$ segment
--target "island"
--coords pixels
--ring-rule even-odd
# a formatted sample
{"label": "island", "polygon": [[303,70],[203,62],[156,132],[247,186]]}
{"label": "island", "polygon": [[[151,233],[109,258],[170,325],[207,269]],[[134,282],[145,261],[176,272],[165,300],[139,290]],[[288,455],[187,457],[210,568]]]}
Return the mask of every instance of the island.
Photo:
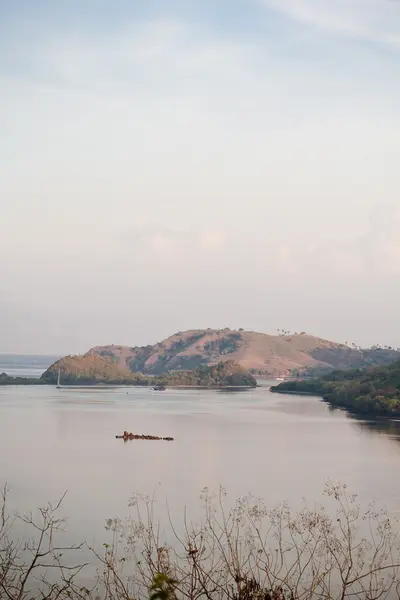
{"label": "island", "polygon": [[35,385],[46,384],[57,385],[59,374],[61,386],[121,385],[132,386],[150,386],[157,390],[162,390],[168,387],[190,387],[211,389],[218,388],[253,388],[257,386],[257,380],[249,371],[233,360],[221,361],[213,365],[203,365],[191,370],[171,371],[158,376],[133,373],[125,367],[121,366],[111,359],[91,354],[68,356],[54,362],[43,374],[40,379],[11,378],[6,376],[0,383],[4,385],[21,384],[25,383]]}
{"label": "island", "polygon": [[370,416],[400,418],[400,360],[389,365],[376,367],[369,367],[361,369],[336,370],[319,378],[287,381],[271,388],[271,392],[315,395],[320,396],[331,405],[346,409],[353,414],[366,417]]}

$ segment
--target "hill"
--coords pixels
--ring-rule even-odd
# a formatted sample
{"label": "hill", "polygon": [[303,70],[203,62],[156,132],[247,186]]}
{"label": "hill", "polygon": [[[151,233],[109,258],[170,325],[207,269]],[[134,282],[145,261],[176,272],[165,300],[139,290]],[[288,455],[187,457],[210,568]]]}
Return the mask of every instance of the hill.
{"label": "hill", "polygon": [[[229,386],[236,387],[248,386],[254,388],[257,384],[256,379],[244,368],[232,360],[221,362],[210,367],[204,365],[192,370],[182,371],[172,371],[164,375],[156,376],[133,373],[126,368],[118,365],[112,359],[86,354],[87,355],[68,356],[55,362],[35,383],[56,384],[59,370],[62,385],[82,384],[89,385],[100,383],[105,383],[123,385],[155,385],[217,387]],[[4,385],[13,383],[10,381],[4,381]]]}
{"label": "hill", "polygon": [[314,372],[326,372],[335,369],[354,368],[377,364],[387,364],[400,358],[400,352],[390,349],[375,348],[361,349],[347,346],[305,334],[283,335],[276,336],[243,330],[233,331],[228,329],[218,330],[191,330],[177,333],[159,343],[142,347],[133,347],[113,345],[93,347],[87,354],[111,359],[120,366],[134,372],[157,375],[173,370],[181,370],[192,369],[202,365],[212,365],[225,360],[233,360],[254,373],[275,376],[305,375]]}
{"label": "hill", "polygon": [[178,386],[224,387],[223,386],[241,387],[245,386],[252,387],[257,387],[257,381],[251,373],[232,360],[224,361],[212,366],[203,365],[188,371],[172,371],[163,376],[158,376],[157,379],[167,385]]}
{"label": "hill", "polygon": [[129,384],[134,383],[134,374],[128,369],[120,366],[113,361],[99,356],[86,354],[82,355],[67,356],[53,363],[41,376],[41,380],[53,385],[57,382],[58,372],[60,369],[60,375],[61,383],[66,385],[71,384],[88,384],[104,382],[104,383]]}
{"label": "hill", "polygon": [[343,371],[336,371],[314,380],[292,381],[285,382],[270,389],[275,392],[286,393],[305,393],[321,396],[332,405],[345,408],[356,414],[379,416],[400,417],[400,360],[390,365]]}

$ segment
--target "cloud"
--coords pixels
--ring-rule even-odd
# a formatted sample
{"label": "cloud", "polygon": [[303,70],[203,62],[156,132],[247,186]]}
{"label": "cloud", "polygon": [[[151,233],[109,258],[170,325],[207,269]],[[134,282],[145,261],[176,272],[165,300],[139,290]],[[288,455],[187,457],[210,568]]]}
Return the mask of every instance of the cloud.
{"label": "cloud", "polygon": [[[0,252],[8,260],[0,262],[2,290],[23,316],[21,323],[15,310],[14,327],[29,332],[28,319],[58,321],[60,333],[43,341],[43,349],[62,351],[67,329],[74,332],[67,342],[73,350],[105,341],[148,342],[186,326],[214,325],[245,315],[254,329],[275,329],[275,313],[298,311],[297,328],[304,329],[301,316],[315,311],[315,324],[327,312],[336,312],[335,291],[353,291],[357,281],[367,289],[348,301],[353,308],[373,295],[378,280],[388,297],[398,281],[398,243],[393,210],[379,225],[380,210],[370,219],[370,210],[380,199],[397,204],[400,87],[393,75],[397,58],[363,53],[364,45],[344,45],[332,35],[328,49],[319,33],[327,30],[361,40],[358,29],[380,35],[390,30],[384,8],[385,23],[371,24],[373,1],[367,3],[368,20],[356,21],[360,3],[279,0],[274,9],[297,24],[312,23],[312,54],[298,35],[292,45],[280,43],[281,29],[272,32],[260,18],[243,34],[174,16],[122,20],[100,34],[70,27],[51,28],[40,18],[28,35],[13,34],[12,49],[0,53],[3,69],[0,79],[0,157],[3,167],[0,192],[4,205],[0,227]],[[43,338],[39,329],[30,347]]]}
{"label": "cloud", "polygon": [[149,263],[176,260],[180,270],[182,265],[200,256],[204,259],[204,251],[208,257],[225,249],[226,235],[223,231],[207,227],[203,227],[195,229],[176,229],[160,225],[157,222],[141,217],[135,225],[124,231],[121,235],[121,240],[124,247],[141,258],[141,260]]}
{"label": "cloud", "polygon": [[128,263],[137,256],[145,270],[166,263],[170,264],[169,273],[181,274],[183,269],[189,267],[195,277],[198,272],[212,269],[218,276],[222,269],[234,277],[239,264],[243,270],[242,277],[249,273],[256,279],[264,277],[285,277],[295,281],[306,281],[318,275],[319,280],[340,281],[343,286],[350,281],[389,280],[395,275],[400,275],[400,242],[398,234],[400,230],[400,209],[396,204],[378,203],[372,207],[364,231],[345,239],[333,236],[329,239],[312,241],[306,233],[293,238],[282,235],[276,239],[271,238],[254,228],[239,236],[232,232],[207,227],[190,230],[178,230],[164,227],[144,219],[138,224],[123,233],[121,239],[125,249],[132,253],[126,256]]}
{"label": "cloud", "polygon": [[223,249],[225,245],[226,241],[226,235],[224,232],[211,229],[207,230],[203,230],[200,234],[199,241],[200,248],[204,249],[210,252],[215,251],[219,251]]}
{"label": "cloud", "polygon": [[400,10],[399,3],[394,0],[264,0],[266,5],[296,21],[309,25],[323,31],[354,39],[386,44],[400,50]]}

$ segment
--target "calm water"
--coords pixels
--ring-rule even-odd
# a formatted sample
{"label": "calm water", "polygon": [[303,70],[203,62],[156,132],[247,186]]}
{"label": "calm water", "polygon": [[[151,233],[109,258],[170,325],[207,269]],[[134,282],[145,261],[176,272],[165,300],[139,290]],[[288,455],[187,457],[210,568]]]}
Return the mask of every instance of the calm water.
{"label": "calm water", "polygon": [[[59,497],[67,489],[64,511],[69,517],[69,534],[73,538],[104,539],[103,523],[106,517],[127,515],[127,499],[135,492],[151,494],[156,491],[158,501],[164,503],[166,499],[175,518],[185,505],[196,511],[200,491],[206,486],[217,489],[219,484],[224,485],[233,497],[251,492],[273,503],[284,499],[296,505],[304,496],[311,500],[319,499],[327,477],[344,482],[366,502],[375,499],[396,514],[400,509],[400,483],[397,475],[400,463],[400,433],[395,423],[391,429],[354,420],[341,411],[334,411],[316,398],[274,395],[265,388],[234,394],[206,391],[168,391],[159,393],[140,388],[125,390],[80,391],[58,390],[51,386],[39,387],[0,387],[0,475],[12,488],[12,505],[22,510]],[[126,443],[114,437],[125,429],[140,433],[175,436],[175,442],[135,441]]]}
{"label": "calm water", "polygon": [[59,358],[59,356],[27,355],[20,355],[0,354],[0,373],[4,372],[8,375],[14,377],[22,377],[39,378],[44,371],[54,362]]}

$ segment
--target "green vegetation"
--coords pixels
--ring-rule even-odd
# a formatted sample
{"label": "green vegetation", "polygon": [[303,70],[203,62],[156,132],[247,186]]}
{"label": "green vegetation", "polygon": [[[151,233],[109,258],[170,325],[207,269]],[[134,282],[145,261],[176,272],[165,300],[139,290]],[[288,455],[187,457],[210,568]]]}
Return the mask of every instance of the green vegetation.
{"label": "green vegetation", "polygon": [[311,394],[321,396],[332,405],[345,408],[355,414],[391,417],[400,417],[400,360],[387,366],[372,367],[340,371],[335,371],[316,379],[284,382],[270,389],[275,392],[286,393]]}
{"label": "green vegetation", "polygon": [[239,342],[241,341],[242,337],[240,333],[229,333],[222,338],[211,341],[204,344],[204,350],[209,356],[218,355],[228,354],[236,352],[239,346]]}
{"label": "green vegetation", "polygon": [[116,358],[111,350],[108,350],[106,349],[99,352],[99,356],[103,357],[104,358],[111,358],[115,363],[117,359]]}
{"label": "green vegetation", "polygon": [[333,365],[335,369],[351,369],[362,368],[370,366],[374,366],[387,365],[400,359],[400,353],[392,348],[384,348],[376,346],[364,349],[356,347],[344,346],[339,346],[335,348],[323,347],[313,349],[310,354],[314,359],[327,364],[327,367],[322,367],[314,372],[318,375],[323,375],[324,371],[329,373],[329,365]]}
{"label": "green vegetation", "polygon": [[132,373],[129,369],[119,366],[112,358],[106,358],[91,354],[79,356],[68,356],[54,363],[42,376],[41,380],[30,381],[30,383],[39,383],[56,384],[58,376],[58,370],[60,370],[60,381],[62,385],[89,385],[101,383],[119,385],[140,385],[149,386],[162,384],[168,386],[186,386],[219,387],[225,386],[240,387],[246,386],[253,387],[257,386],[257,381],[249,372],[234,361],[221,362],[213,366],[202,365],[192,370],[172,371],[164,375],[155,376],[138,373]]}
{"label": "green vegetation", "polygon": [[36,385],[45,383],[45,382],[37,378],[12,377],[3,372],[0,375],[0,386],[3,385]]}
{"label": "green vegetation", "polygon": [[271,372],[265,369],[261,369],[261,368],[258,369],[254,368],[250,368],[249,371],[251,374],[266,377],[271,377],[273,376]]}
{"label": "green vegetation", "polygon": [[179,386],[177,385],[188,386],[215,387],[231,386],[234,387],[241,387],[245,386],[252,387],[257,387],[257,382],[251,373],[242,367],[236,361],[228,360],[230,361],[220,362],[212,366],[202,365],[190,371],[174,371],[163,377],[156,378],[166,385]]}

